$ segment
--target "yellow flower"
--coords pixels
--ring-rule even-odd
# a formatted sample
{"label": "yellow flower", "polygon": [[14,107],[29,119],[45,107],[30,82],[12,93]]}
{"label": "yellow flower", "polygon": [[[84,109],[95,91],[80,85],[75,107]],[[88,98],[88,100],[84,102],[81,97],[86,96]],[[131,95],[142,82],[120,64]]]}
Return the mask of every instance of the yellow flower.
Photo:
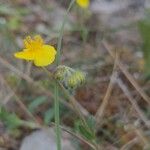
{"label": "yellow flower", "polygon": [[31,61],[33,61],[36,66],[46,66],[54,62],[56,54],[56,51],[54,47],[50,45],[46,45],[41,37],[42,36],[36,35],[33,39],[29,36],[26,37],[24,41],[24,43],[25,49],[24,47],[23,51],[15,53],[14,55],[16,58],[23,59]]}
{"label": "yellow flower", "polygon": [[84,8],[88,8],[90,2],[88,1],[90,0],[76,0],[76,2],[80,7]]}

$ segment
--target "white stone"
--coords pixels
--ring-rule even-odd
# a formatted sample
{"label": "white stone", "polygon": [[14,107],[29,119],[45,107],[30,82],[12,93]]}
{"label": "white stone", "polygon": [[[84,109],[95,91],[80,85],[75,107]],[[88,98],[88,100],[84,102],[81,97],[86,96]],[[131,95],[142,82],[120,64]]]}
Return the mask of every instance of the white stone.
{"label": "white stone", "polygon": [[[32,133],[28,136],[24,138],[21,145],[20,150],[57,150],[55,137],[55,133],[53,129],[48,129],[50,130],[45,129],[47,130],[39,130]],[[75,150],[75,147],[74,149],[71,143],[68,139],[64,138],[62,138],[62,150]]]}

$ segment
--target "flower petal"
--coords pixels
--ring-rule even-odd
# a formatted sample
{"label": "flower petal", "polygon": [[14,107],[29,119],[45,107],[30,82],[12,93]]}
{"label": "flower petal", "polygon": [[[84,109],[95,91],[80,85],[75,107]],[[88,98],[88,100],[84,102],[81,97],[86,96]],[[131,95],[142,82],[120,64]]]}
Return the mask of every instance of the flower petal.
{"label": "flower petal", "polygon": [[34,54],[26,49],[24,51],[15,53],[14,55],[16,58],[28,60],[33,60],[34,58]]}
{"label": "flower petal", "polygon": [[44,45],[41,49],[37,50],[35,54],[34,63],[36,66],[46,66],[52,63],[53,63],[53,62],[55,59],[56,51],[54,47],[49,45]]}
{"label": "flower petal", "polygon": [[77,4],[81,7],[84,8],[88,8],[89,4],[89,0],[76,0]]}
{"label": "flower petal", "polygon": [[30,45],[32,41],[31,37],[29,36],[27,36],[24,40],[24,44],[25,48],[30,49],[31,47],[31,45]]}

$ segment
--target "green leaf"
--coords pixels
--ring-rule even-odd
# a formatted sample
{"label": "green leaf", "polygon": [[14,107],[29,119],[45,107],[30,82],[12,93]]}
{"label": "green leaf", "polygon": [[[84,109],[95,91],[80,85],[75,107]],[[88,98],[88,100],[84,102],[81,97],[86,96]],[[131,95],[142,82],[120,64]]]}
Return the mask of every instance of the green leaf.
{"label": "green leaf", "polygon": [[47,126],[49,124],[54,117],[54,110],[55,109],[51,108],[45,112],[44,117],[44,122]]}
{"label": "green leaf", "polygon": [[7,112],[4,108],[0,108],[0,120],[5,124],[8,129],[16,129],[18,127],[22,125],[22,121],[15,113],[11,113]]}
{"label": "green leaf", "polygon": [[29,111],[34,112],[34,110],[47,101],[47,98],[45,96],[41,96],[35,99],[30,103],[28,107]]}
{"label": "green leaf", "polygon": [[94,117],[91,115],[87,118],[87,123],[89,127],[91,130],[95,129],[96,122]]}
{"label": "green leaf", "polygon": [[86,128],[80,120],[76,122],[75,127],[76,131],[80,133],[82,135],[87,139],[92,141],[93,140],[95,139],[95,133],[90,130],[87,129],[87,126]]}

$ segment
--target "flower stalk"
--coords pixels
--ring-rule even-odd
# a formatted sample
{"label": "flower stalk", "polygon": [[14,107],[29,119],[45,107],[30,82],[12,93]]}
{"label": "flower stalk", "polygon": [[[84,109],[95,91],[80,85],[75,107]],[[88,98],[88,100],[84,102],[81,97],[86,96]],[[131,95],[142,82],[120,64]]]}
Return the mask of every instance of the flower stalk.
{"label": "flower stalk", "polygon": [[[60,122],[60,118],[59,113],[60,115],[59,104],[59,86],[57,82],[55,82],[55,101],[54,105],[55,111],[55,119],[56,129],[55,127],[56,131],[56,136],[57,150],[61,150],[61,135]],[[65,14],[63,22],[60,30],[60,34],[58,39],[57,48],[56,63],[57,66],[59,66],[60,62],[61,53],[61,49],[63,34],[65,24],[67,19],[67,15],[70,10],[72,7],[75,1],[76,0],[71,0],[71,1],[67,10],[66,14]]]}

